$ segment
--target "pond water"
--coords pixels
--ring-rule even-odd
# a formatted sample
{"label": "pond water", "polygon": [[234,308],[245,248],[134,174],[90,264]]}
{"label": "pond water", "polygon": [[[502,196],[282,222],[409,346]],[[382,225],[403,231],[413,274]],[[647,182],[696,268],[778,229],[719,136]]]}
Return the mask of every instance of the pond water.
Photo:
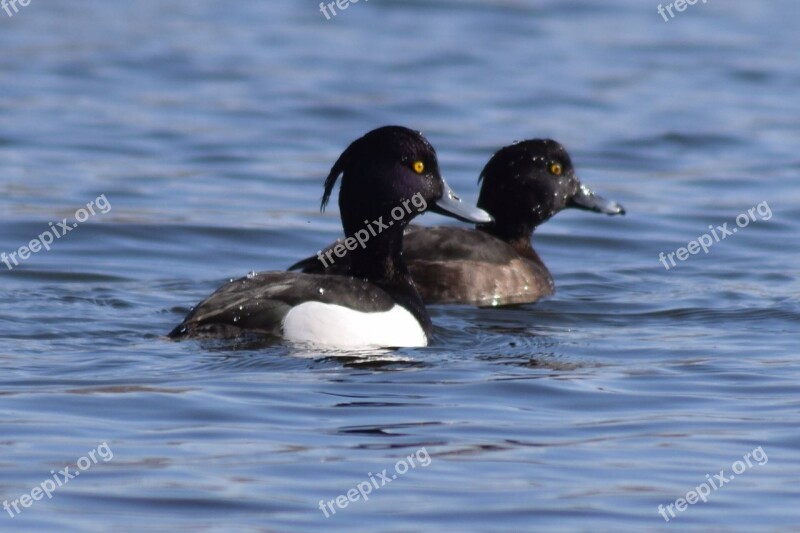
{"label": "pond water", "polygon": [[[790,531],[800,527],[800,457],[798,225],[800,218],[799,6],[790,0],[698,2],[665,21],[653,0],[359,1],[327,20],[316,2],[34,0],[10,16],[0,9],[0,252],[10,254],[61,221],[86,220],[12,269],[0,263],[0,503],[34,496],[0,512],[0,531],[655,531],[677,526],[699,531]],[[517,139],[550,136],[568,146],[583,182],[627,207],[625,218],[565,210],[539,229],[533,242],[557,281],[557,295],[537,304],[505,309],[431,306],[436,332],[430,347],[385,353],[335,354],[294,347],[165,341],[164,336],[201,299],[226,280],[254,271],[283,269],[341,235],[337,209],[318,212],[323,180],[339,153],[355,138],[384,123],[421,129],[437,149],[445,178],[469,201],[476,201],[478,172],[496,149]],[[659,259],[725,224],[738,231],[667,269]],[[712,484],[705,501],[675,502]],[[453,223],[430,213],[416,221],[432,225]]]}

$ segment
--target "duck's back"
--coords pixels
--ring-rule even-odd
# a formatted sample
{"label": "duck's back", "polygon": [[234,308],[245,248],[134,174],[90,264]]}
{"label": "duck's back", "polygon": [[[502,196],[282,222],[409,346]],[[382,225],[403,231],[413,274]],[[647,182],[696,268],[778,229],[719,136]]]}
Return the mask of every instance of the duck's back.
{"label": "duck's back", "polygon": [[286,272],[266,272],[252,275],[227,283],[195,307],[186,319],[168,335],[172,338],[204,338],[237,337],[245,332],[266,335],[280,335],[289,340],[346,346],[380,345],[385,346],[421,346],[427,343],[426,321],[420,322],[419,318],[402,306],[386,291],[365,281],[342,276],[328,276],[301,274]]}
{"label": "duck's back", "polygon": [[535,253],[528,257],[523,256],[509,244],[483,231],[456,227],[437,227],[431,228],[411,227],[405,235],[404,256],[415,283],[425,303],[469,304],[479,306],[510,305],[534,302],[555,292],[551,274]]}

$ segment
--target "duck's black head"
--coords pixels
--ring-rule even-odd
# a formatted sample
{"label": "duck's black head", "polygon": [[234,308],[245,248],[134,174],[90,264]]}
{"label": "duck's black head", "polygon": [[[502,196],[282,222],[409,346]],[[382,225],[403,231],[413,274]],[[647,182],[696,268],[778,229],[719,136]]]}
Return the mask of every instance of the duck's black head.
{"label": "duck's black head", "polygon": [[338,176],[342,176],[339,198],[339,206],[346,237],[370,236],[364,246],[359,245],[353,252],[353,267],[359,269],[357,262],[362,264],[361,271],[371,270],[371,266],[364,267],[363,263],[374,263],[385,260],[387,256],[398,263],[402,248],[402,231],[413,218],[428,209],[469,222],[486,223],[492,219],[482,210],[464,205],[446,184],[441,175],[435,150],[420,133],[401,126],[386,126],[371,131],[351,144],[338,159],[326,180],[321,206],[324,211]]}
{"label": "duck's black head", "polygon": [[339,203],[345,234],[351,234],[365,227],[365,220],[371,222],[383,216],[385,222],[393,222],[392,227],[405,227],[411,219],[428,209],[463,220],[487,222],[489,218],[483,211],[463,205],[442,178],[435,149],[420,133],[401,126],[385,126],[371,131],[351,144],[342,154],[332,168],[326,182],[321,206],[323,210],[327,204],[338,176],[342,176]]}
{"label": "duck's black head", "polygon": [[582,184],[576,175],[570,156],[564,147],[556,141],[535,139],[519,142],[500,149],[490,160],[484,168],[479,179],[482,183],[478,206],[492,215],[495,221],[481,228],[510,241],[528,242],[535,227],[544,222],[563,209],[573,207],[611,215],[624,214],[625,210],[620,204],[604,199]]}

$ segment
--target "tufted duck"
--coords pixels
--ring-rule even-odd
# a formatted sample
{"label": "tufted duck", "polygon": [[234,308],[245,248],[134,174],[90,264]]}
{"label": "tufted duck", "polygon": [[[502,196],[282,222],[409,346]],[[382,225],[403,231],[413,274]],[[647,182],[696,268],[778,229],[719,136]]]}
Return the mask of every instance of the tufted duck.
{"label": "tufted duck", "polygon": [[[462,204],[441,177],[435,150],[421,134],[403,127],[387,126],[372,131],[352,143],[337,160],[325,182],[322,209],[326,206],[338,176],[342,176],[339,203],[345,236],[352,237],[369,221],[382,219],[384,228],[361,247],[348,253],[351,276],[329,276],[288,272],[267,272],[255,274],[227,283],[195,307],[168,336],[174,339],[205,337],[237,337],[246,333],[279,335],[288,340],[340,347],[394,347],[427,345],[431,331],[431,321],[403,260],[403,230],[414,216],[427,209],[470,222],[487,223],[492,218],[482,210]],[[413,196],[424,200],[424,210],[408,210],[399,220],[392,216],[392,209],[406,204]]]}

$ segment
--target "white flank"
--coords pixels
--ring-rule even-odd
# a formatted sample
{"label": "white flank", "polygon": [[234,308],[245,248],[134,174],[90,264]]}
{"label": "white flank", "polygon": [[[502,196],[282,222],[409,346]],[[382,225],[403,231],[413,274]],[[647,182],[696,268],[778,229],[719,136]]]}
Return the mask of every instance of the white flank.
{"label": "white flank", "polygon": [[283,323],[283,334],[286,339],[292,341],[343,347],[427,347],[427,336],[414,316],[402,306],[396,305],[389,311],[369,313],[356,311],[342,306],[311,301],[303,303],[292,308],[285,317]]}

